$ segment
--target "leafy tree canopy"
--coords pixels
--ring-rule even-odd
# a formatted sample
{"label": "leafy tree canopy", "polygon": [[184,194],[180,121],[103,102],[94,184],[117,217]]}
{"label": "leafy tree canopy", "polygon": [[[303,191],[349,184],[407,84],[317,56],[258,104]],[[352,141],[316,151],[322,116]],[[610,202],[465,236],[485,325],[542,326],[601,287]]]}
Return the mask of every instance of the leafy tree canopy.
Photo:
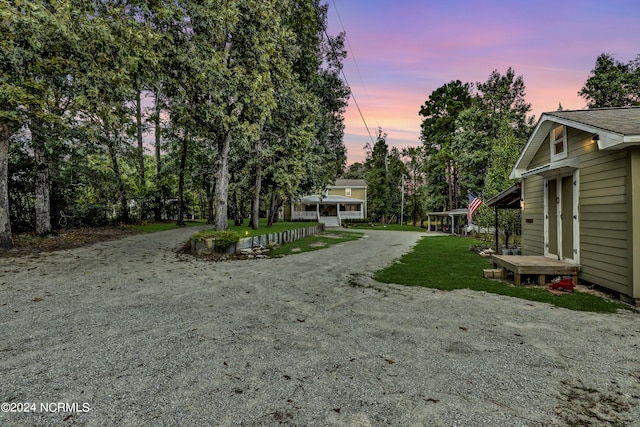
{"label": "leafy tree canopy", "polygon": [[595,67],[591,72],[584,86],[577,94],[587,100],[587,108],[617,107],[636,106],[640,105],[640,55],[637,56],[635,60],[625,63],[618,61],[610,54],[602,53],[596,60]]}
{"label": "leafy tree canopy", "polygon": [[459,79],[448,83],[435,90],[421,108],[419,114],[424,118],[421,127],[421,139],[429,154],[447,147],[456,128],[456,120],[460,113],[470,106],[473,98],[471,92],[473,86],[469,83],[462,83]]}

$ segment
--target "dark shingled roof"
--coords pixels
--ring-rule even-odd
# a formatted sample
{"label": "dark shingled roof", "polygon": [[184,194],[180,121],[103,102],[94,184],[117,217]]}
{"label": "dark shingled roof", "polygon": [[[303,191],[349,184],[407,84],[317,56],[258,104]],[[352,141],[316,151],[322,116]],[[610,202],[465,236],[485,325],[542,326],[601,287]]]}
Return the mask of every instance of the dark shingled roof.
{"label": "dark shingled roof", "polygon": [[626,108],[608,108],[584,110],[547,112],[542,114],[568,120],[616,133],[624,135],[640,135],[640,107],[630,107]]}
{"label": "dark shingled roof", "polygon": [[329,187],[335,186],[342,187],[366,187],[367,185],[365,180],[361,179],[337,179],[334,185],[330,185]]}
{"label": "dark shingled roof", "polygon": [[497,195],[486,201],[486,206],[496,207],[500,209],[521,209],[521,200],[522,194],[521,187],[521,183],[516,183],[501,193]]}

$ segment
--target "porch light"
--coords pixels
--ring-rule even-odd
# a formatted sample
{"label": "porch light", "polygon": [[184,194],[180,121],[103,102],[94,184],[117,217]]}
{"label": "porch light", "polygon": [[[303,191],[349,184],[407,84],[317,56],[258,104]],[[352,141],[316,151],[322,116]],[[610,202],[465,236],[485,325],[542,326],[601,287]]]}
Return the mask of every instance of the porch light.
{"label": "porch light", "polygon": [[598,142],[600,138],[598,133],[594,133],[592,136],[592,141],[597,142]]}

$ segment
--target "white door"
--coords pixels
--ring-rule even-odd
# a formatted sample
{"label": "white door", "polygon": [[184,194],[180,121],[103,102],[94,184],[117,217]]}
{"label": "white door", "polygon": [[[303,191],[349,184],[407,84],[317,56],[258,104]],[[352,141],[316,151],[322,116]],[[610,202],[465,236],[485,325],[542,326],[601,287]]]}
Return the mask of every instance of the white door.
{"label": "white door", "polygon": [[578,237],[578,174],[576,170],[572,175],[550,178],[545,181],[545,255],[573,263],[578,263],[579,250]]}

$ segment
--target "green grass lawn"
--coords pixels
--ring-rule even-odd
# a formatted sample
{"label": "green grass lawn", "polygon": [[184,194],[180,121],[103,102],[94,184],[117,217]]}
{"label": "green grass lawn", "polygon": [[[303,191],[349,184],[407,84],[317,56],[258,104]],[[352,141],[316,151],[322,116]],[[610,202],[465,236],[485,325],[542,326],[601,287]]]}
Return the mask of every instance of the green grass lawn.
{"label": "green grass lawn", "polygon": [[362,238],[363,234],[362,233],[354,232],[331,230],[332,231],[326,231],[317,235],[308,236],[291,243],[287,243],[271,251],[270,256],[274,257],[314,251],[326,248],[326,247],[337,244]]}
{"label": "green grass lawn", "polygon": [[439,236],[420,239],[412,252],[405,255],[393,265],[376,273],[374,278],[380,282],[429,287],[444,290],[468,289],[510,296],[533,301],[545,302],[573,310],[600,312],[614,312],[619,309],[628,309],[624,304],[603,299],[597,296],[579,292],[558,296],[551,294],[546,288],[534,286],[522,286],[516,287],[503,282],[484,279],[482,269],[492,268],[487,260],[468,250],[469,246],[480,242],[460,237]]}

